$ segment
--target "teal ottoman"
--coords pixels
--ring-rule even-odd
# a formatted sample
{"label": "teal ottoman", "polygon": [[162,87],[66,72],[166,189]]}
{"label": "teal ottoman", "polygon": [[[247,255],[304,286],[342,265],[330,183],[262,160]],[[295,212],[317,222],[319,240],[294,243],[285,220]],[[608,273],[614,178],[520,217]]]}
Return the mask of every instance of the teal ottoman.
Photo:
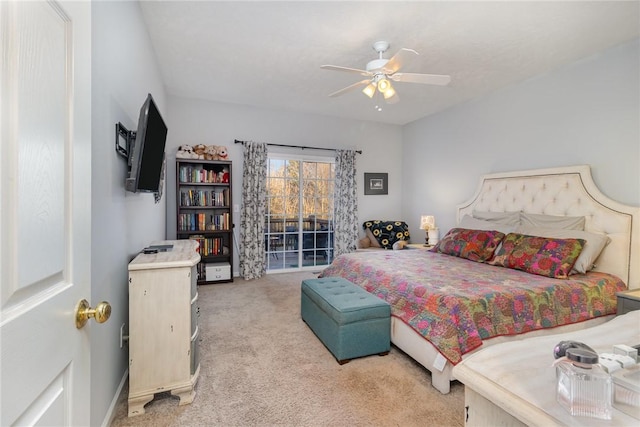
{"label": "teal ottoman", "polygon": [[301,317],[316,335],[335,357],[340,364],[344,364],[351,359],[374,354],[385,355],[390,351],[390,307],[388,303],[367,292],[358,286],[342,278],[334,277],[303,280],[301,286]]}

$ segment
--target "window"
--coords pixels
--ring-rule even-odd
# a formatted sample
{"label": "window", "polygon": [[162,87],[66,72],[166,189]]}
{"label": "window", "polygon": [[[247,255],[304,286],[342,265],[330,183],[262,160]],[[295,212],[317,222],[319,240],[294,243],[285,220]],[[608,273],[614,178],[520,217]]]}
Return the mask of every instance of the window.
{"label": "window", "polygon": [[267,196],[265,224],[265,242],[267,271],[298,270],[310,267],[330,264],[333,258],[333,202],[335,167],[333,159],[321,158],[287,158],[282,155],[270,154],[268,159],[267,178]]}

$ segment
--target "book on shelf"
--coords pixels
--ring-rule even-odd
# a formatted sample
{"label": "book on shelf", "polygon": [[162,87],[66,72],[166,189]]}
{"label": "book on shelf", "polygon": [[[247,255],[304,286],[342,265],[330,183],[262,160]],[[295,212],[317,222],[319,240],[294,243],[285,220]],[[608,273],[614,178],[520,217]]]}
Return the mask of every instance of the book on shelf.
{"label": "book on shelf", "polygon": [[199,252],[202,257],[222,255],[225,255],[229,253],[229,249],[224,243],[224,238],[220,237],[206,237],[202,235],[194,235],[189,237],[189,238],[198,242],[199,246]]}
{"label": "book on shelf", "polygon": [[213,169],[207,169],[199,165],[181,165],[179,171],[179,181],[182,183],[229,183],[222,180],[222,174]]}
{"label": "book on shelf", "polygon": [[183,213],[178,215],[178,231],[227,231],[231,229],[230,224],[230,214],[227,212],[220,214],[209,215],[207,219],[207,214],[201,212],[199,213]]}
{"label": "book on shelf", "polygon": [[199,190],[193,189],[181,190],[180,195],[180,207],[187,207],[197,206],[208,207],[229,207],[229,189],[227,188],[221,191],[211,190]]}

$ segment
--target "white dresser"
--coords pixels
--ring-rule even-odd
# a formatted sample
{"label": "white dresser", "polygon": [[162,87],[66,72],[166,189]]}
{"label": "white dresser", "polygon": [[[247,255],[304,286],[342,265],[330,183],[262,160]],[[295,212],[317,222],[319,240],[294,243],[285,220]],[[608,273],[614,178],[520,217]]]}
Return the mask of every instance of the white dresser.
{"label": "white dresser", "polygon": [[562,334],[531,338],[494,345],[471,355],[453,368],[453,376],[465,384],[465,426],[557,426],[639,426],[640,421],[614,408],[613,420],[607,421],[584,417],[573,417],[556,402],[556,383],[553,349],[558,342],[564,340],[573,340],[585,343],[599,353],[613,353],[613,344],[640,345],[640,311],[633,311],[595,327]]}
{"label": "white dresser", "polygon": [[179,405],[191,403],[196,395],[194,389],[199,373],[197,279],[196,266],[201,259],[194,240],[156,241],[151,246],[173,245],[171,249],[151,254],[140,253],[129,265],[129,381],[128,416],[144,414],[144,405],[153,399],[155,393],[169,391],[180,398]]}

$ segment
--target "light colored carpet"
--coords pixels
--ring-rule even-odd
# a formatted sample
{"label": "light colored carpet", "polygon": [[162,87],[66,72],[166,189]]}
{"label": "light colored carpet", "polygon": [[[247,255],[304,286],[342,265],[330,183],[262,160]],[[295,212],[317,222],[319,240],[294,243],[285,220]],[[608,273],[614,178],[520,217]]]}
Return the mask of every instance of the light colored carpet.
{"label": "light colored carpet", "polygon": [[303,279],[315,277],[312,273],[269,274],[258,280],[246,281],[237,278],[234,283],[199,286],[201,371],[194,403],[178,407],[178,399],[166,393],[159,394],[145,408],[147,413],[127,419],[126,386],[119,400],[112,426],[463,426],[464,386],[454,381],[449,395],[442,395],[430,385],[430,373],[392,345],[390,355],[359,358],[341,366],[300,318],[300,284]]}

